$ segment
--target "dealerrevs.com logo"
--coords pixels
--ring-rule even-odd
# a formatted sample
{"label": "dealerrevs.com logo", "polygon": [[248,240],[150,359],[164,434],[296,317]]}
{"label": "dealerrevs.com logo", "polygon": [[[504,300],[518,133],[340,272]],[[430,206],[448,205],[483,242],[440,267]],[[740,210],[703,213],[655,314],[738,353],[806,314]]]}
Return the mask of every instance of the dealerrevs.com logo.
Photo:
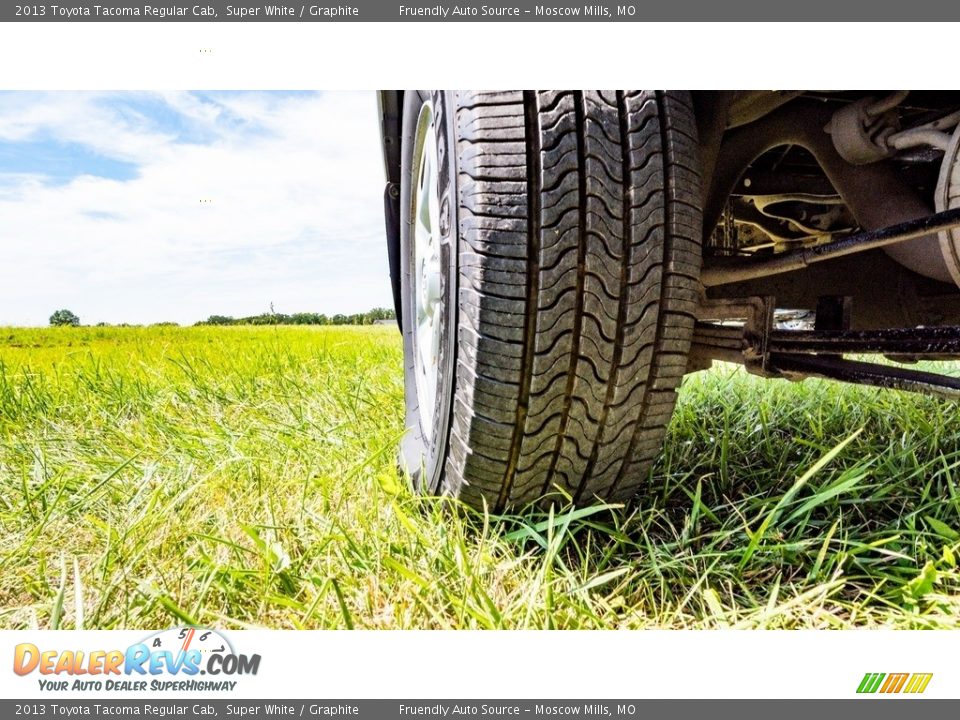
{"label": "dealerrevs.com logo", "polygon": [[30,676],[36,674],[40,689],[46,691],[117,691],[122,692],[159,691],[233,691],[237,684],[235,677],[257,675],[262,656],[237,653],[224,635],[216,631],[197,627],[181,627],[157,633],[122,650],[49,649],[30,643],[19,643],[14,650],[13,671],[20,676]]}

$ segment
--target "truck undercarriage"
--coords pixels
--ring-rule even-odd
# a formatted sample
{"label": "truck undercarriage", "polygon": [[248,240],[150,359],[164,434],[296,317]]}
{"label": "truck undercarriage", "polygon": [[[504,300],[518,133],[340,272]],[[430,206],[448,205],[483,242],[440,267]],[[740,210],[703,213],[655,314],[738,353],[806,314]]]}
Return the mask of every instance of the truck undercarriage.
{"label": "truck undercarriage", "polygon": [[[742,362],[750,371],[770,376],[800,377],[815,375],[847,381],[956,396],[960,384],[955,379],[911,369],[844,359],[843,354],[880,354],[897,363],[956,358],[960,350],[960,295],[958,168],[957,147],[960,97],[957,93],[896,91],[888,93],[695,93],[704,169],[704,298],[695,331],[691,368],[711,358]],[[776,329],[777,317],[791,310],[808,310],[810,327],[799,330]],[[717,327],[717,319],[743,320],[743,333]]]}

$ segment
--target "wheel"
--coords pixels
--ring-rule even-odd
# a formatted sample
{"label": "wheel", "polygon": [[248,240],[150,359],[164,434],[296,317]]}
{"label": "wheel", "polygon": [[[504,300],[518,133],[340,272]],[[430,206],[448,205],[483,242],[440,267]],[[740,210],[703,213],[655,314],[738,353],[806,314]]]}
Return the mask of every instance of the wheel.
{"label": "wheel", "polygon": [[665,434],[689,352],[701,259],[701,193],[696,133],[689,95],[681,92],[408,92],[404,95],[401,182],[401,267],[407,430],[400,459],[419,491],[459,496],[469,505],[497,510],[547,497],[571,498],[575,503],[630,499],[646,480]]}

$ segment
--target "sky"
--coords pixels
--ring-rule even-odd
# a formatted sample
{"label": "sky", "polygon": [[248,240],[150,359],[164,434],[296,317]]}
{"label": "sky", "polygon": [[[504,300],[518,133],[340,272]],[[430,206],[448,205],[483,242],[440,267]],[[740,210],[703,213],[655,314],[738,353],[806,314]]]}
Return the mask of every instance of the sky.
{"label": "sky", "polygon": [[52,312],[66,307],[85,323],[192,323],[213,314],[241,316],[270,311],[348,313],[392,305],[384,238],[383,199],[384,180],[374,93],[242,92],[0,93],[0,325],[46,325]]}

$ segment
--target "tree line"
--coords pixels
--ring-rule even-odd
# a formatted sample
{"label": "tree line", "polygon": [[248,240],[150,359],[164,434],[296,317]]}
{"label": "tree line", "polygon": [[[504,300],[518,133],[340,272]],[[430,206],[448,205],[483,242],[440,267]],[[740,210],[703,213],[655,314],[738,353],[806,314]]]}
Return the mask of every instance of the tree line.
{"label": "tree line", "polygon": [[[195,326],[260,325],[371,325],[381,321],[391,321],[396,319],[395,310],[387,308],[375,308],[363,313],[326,315],[322,313],[303,312],[290,314],[271,312],[245,317],[235,317],[223,315],[211,315],[207,319],[196,322]],[[52,313],[49,321],[51,326],[78,326],[82,323],[77,315],[65,308]],[[169,322],[162,322],[152,324],[158,326],[175,326],[179,323]],[[98,326],[105,326],[108,324],[100,322]]]}
{"label": "tree line", "polygon": [[382,308],[375,308],[364,313],[327,315],[322,313],[303,312],[290,314],[272,312],[238,318],[222,315],[211,315],[205,320],[199,321],[195,325],[372,325],[379,321],[395,320],[396,316],[394,309]]}

